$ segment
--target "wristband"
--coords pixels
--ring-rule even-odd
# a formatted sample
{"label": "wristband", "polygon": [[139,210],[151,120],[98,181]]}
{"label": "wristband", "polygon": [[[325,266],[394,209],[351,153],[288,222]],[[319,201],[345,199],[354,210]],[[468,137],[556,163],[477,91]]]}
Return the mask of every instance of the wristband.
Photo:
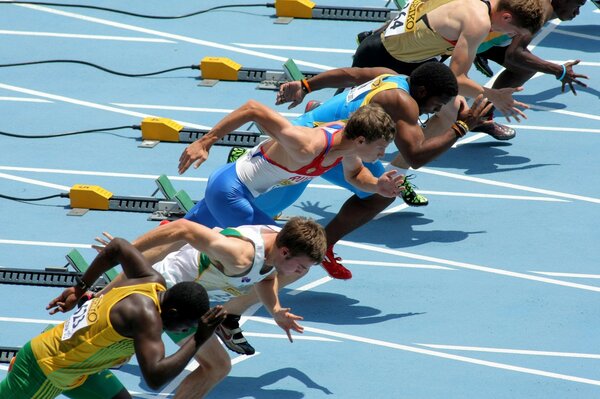
{"label": "wristband", "polygon": [[75,280],[76,284],[74,286],[83,290],[83,291],[87,291],[90,287],[88,284],[83,281],[81,277],[77,276],[76,275]]}
{"label": "wristband", "polygon": [[303,79],[299,82],[301,82],[302,90],[306,93],[310,93],[312,91],[307,81],[307,79]]}
{"label": "wristband", "polygon": [[457,120],[452,126],[452,128],[455,132],[458,137],[464,137],[469,130],[469,129],[468,125],[463,121],[461,120]]}
{"label": "wristband", "polygon": [[562,65],[563,70],[561,75],[559,76],[561,77],[557,77],[557,80],[561,81],[565,78],[567,71],[567,69],[565,65]]}

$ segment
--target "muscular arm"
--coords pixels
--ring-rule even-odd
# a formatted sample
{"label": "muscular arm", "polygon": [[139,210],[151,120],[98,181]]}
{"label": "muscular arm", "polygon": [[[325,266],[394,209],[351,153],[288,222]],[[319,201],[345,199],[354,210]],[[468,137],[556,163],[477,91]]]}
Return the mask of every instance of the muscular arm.
{"label": "muscular arm", "polygon": [[[164,345],[161,336],[163,329],[162,322],[153,301],[149,298],[134,294],[122,309],[118,309],[121,313],[127,312],[127,323],[123,330],[119,329],[124,335],[133,338],[136,356],[145,381],[153,389],[158,389],[181,373],[196,352],[199,346],[193,338],[189,340],[173,355],[166,357]],[[113,318],[114,309],[111,313],[111,321]]]}
{"label": "muscular arm", "polygon": [[[362,84],[384,74],[389,74],[398,75],[395,71],[384,67],[366,68],[354,68],[340,68],[327,71],[319,74],[307,80],[308,84],[312,92],[318,90],[325,88],[344,88],[351,87]],[[300,81],[288,82],[280,86],[276,99],[276,106],[284,103],[291,102],[289,110],[302,102],[306,94],[302,89],[302,85]]]}
{"label": "muscular arm", "polygon": [[[412,100],[408,94],[398,90],[387,90],[377,94],[371,101],[380,104],[396,123],[396,134],[394,140],[395,144],[405,160],[414,169],[421,167],[440,155],[448,149],[457,141],[458,137],[450,125],[456,118],[456,113],[453,117],[453,121],[449,123],[447,128],[440,134],[436,134],[432,137],[426,138],[418,122],[419,112],[417,104]],[[446,105],[447,108],[455,105],[450,103]]]}
{"label": "muscular arm", "polygon": [[533,71],[549,74],[559,77],[562,73],[562,65],[555,64],[544,60],[536,56],[527,49],[533,37],[530,33],[526,35],[518,35],[513,38],[511,43],[507,48],[504,63],[504,67],[513,67],[519,69],[527,69]]}
{"label": "muscular arm", "polygon": [[206,227],[198,223],[193,222],[183,219],[181,219],[156,228],[138,238],[135,242],[136,247],[143,251],[149,250],[158,245],[164,245],[183,241],[188,243],[211,258],[217,260],[224,265],[233,264],[231,265],[239,264],[239,259],[247,251],[253,251],[253,246],[249,242],[242,240],[229,238],[212,229]]}
{"label": "muscular arm", "polygon": [[260,300],[263,304],[265,308],[271,315],[275,315],[281,308],[278,296],[278,287],[277,280],[274,275],[274,274],[266,278],[261,281],[254,286],[257,294]]}
{"label": "muscular arm", "polygon": [[187,147],[182,154],[179,161],[179,174],[184,173],[193,163],[196,168],[207,159],[209,151],[213,144],[232,131],[249,122],[254,122],[258,124],[263,128],[264,132],[279,142],[287,149],[291,152],[300,150],[306,143],[304,132],[294,127],[290,122],[275,111],[256,101],[250,100],[239,108],[233,111],[219,122],[204,136]]}
{"label": "muscular arm", "polygon": [[[164,284],[164,280],[160,274],[153,270],[149,264],[141,254],[132,244],[121,238],[114,238],[95,258],[86,272],[82,275],[81,280],[90,287],[102,274],[116,265],[121,263],[125,276],[129,279],[143,279],[147,282],[154,281]],[[86,291],[78,287],[71,287],[64,290],[62,294],[50,302],[46,309],[52,309],[50,313],[53,314],[59,311],[64,312],[72,309],[85,292]]]}

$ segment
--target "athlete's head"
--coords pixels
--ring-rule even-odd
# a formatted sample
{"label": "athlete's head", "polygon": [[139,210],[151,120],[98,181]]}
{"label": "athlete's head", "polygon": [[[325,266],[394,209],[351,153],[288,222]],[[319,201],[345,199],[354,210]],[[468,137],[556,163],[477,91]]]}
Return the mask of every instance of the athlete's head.
{"label": "athlete's head", "polygon": [[184,331],[192,327],[197,326],[199,319],[209,310],[209,300],[205,289],[200,285],[194,282],[182,282],[175,285],[166,291],[161,302],[161,316],[164,328],[170,331]]}
{"label": "athlete's head", "polygon": [[[580,8],[585,4],[586,0],[552,0],[551,4],[555,15],[562,21],[567,21],[571,20],[576,17],[579,13]],[[600,2],[597,4],[600,9]]]}
{"label": "athlete's head", "polygon": [[344,132],[345,137],[355,142],[356,146],[356,155],[366,162],[373,162],[382,157],[385,153],[385,149],[394,138],[396,131],[394,122],[390,116],[386,113],[380,105],[372,103],[361,107],[353,113],[351,115],[345,127]]}
{"label": "athlete's head", "polygon": [[511,35],[530,33],[535,34],[540,30],[545,21],[549,8],[547,0],[499,0],[496,8],[492,16],[492,30],[505,33]]}
{"label": "athlete's head", "polygon": [[447,103],[458,94],[458,84],[455,76],[448,66],[439,62],[428,62],[416,68],[409,76],[410,88],[410,93],[417,103],[419,107],[420,114],[437,112]]}
{"label": "athlete's head", "polygon": [[326,238],[324,228],[311,219],[303,217],[292,217],[283,227],[276,237],[275,243],[276,251],[274,265],[278,272],[285,274],[291,274],[295,273],[302,274],[306,272],[310,266],[320,263],[324,259],[326,248]]}

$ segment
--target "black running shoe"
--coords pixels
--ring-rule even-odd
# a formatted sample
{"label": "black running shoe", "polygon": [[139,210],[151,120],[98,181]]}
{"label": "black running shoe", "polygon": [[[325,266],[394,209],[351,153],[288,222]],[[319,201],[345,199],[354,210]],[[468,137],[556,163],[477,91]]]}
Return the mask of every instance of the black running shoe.
{"label": "black running shoe", "polygon": [[513,139],[516,135],[516,130],[508,126],[500,124],[496,122],[486,123],[471,129],[471,131],[476,132],[480,132],[485,133],[491,136],[497,140],[505,141]]}
{"label": "black running shoe", "polygon": [[248,343],[247,339],[243,336],[242,331],[239,325],[240,316],[228,314],[223,322],[219,325],[215,331],[225,346],[232,351],[239,354],[252,355],[255,353],[255,349]]}

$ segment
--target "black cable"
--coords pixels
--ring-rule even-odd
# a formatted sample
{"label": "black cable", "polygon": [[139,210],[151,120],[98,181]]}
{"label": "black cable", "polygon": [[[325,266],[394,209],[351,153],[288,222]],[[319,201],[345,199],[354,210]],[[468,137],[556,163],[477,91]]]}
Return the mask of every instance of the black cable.
{"label": "black cable", "polygon": [[124,129],[139,129],[139,125],[130,125],[126,126],[122,126],[109,128],[103,128],[80,131],[65,133],[46,135],[23,135],[11,133],[4,132],[0,131],[0,135],[19,138],[28,138],[32,139],[51,138],[82,134],[98,132],[119,130]]}
{"label": "black cable", "polygon": [[157,16],[141,14],[126,11],[103,7],[89,5],[75,4],[69,4],[45,2],[15,1],[0,1],[0,4],[25,4],[40,5],[64,7],[83,8],[93,9],[112,12],[141,18],[162,19],[164,20],[169,19],[179,19],[197,15],[211,11],[225,8],[244,7],[274,7],[274,3],[246,4],[234,4],[218,6],[203,10],[187,14],[176,16]]}
{"label": "black cable", "polygon": [[68,193],[60,193],[62,194],[57,194],[43,197],[33,198],[21,198],[8,196],[6,195],[0,194],[0,198],[4,198],[10,200],[27,202],[38,201],[54,198],[63,197],[68,197]]}
{"label": "black cable", "polygon": [[[131,74],[114,71],[98,65],[89,62],[77,60],[64,60],[59,59],[55,60],[48,60],[25,62],[21,63],[5,64],[0,64],[0,67],[10,67],[31,65],[49,63],[73,63],[87,65],[101,70],[109,73],[121,76],[130,77],[138,77],[151,76],[173,71],[177,70],[188,69],[200,69],[199,65],[195,65],[187,66],[177,67],[155,72],[138,74]],[[0,5],[2,2],[0,0]]]}

